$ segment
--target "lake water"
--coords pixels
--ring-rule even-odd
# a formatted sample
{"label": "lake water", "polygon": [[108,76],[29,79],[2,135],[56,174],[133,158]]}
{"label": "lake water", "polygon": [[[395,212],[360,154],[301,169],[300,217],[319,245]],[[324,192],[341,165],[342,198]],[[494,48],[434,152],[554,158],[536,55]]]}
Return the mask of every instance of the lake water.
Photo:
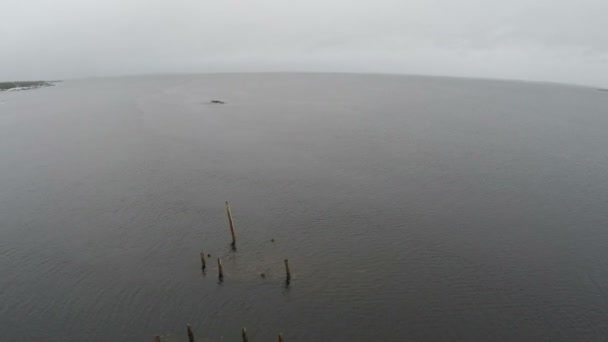
{"label": "lake water", "polygon": [[[310,74],[221,74],[209,75],[153,76],[68,81],[48,88],[0,94],[0,341],[150,341],[157,334],[165,341],[185,341],[187,323],[191,323],[198,341],[240,341],[240,327],[246,327],[251,341],[274,341],[279,331],[289,341],[600,341],[608,339],[608,94],[591,88],[512,82],[402,76]],[[230,235],[224,207],[224,201],[231,201],[238,242],[236,252],[230,251]],[[285,288],[283,260],[289,258],[292,275],[290,286]],[[207,274],[201,274],[199,252],[210,253]],[[223,258],[225,277],[219,284],[215,260]],[[223,105],[208,104],[213,98],[227,102]]]}

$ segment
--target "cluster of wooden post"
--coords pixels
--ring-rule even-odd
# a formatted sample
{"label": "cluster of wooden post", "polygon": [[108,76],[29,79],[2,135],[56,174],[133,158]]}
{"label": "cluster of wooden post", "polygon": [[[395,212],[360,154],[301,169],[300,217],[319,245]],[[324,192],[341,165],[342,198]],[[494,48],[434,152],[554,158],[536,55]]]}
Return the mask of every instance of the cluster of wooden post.
{"label": "cluster of wooden post", "polygon": [[[230,205],[228,201],[225,201],[226,209],[232,240],[231,247],[236,251],[236,236],[234,226],[234,222],[231,213]],[[285,259],[284,261],[286,276],[285,284],[289,286],[291,279],[291,275],[289,267],[288,259]],[[224,276],[221,258],[217,258],[218,270],[218,280],[223,281]],[[206,270],[206,261],[204,252],[200,253],[201,264],[201,268],[204,273]],[[271,240],[274,241],[274,239]]]}
{"label": "cluster of wooden post", "polygon": [[[188,340],[189,342],[193,342],[195,341],[193,332],[190,324],[186,324],[187,330]],[[249,342],[249,340],[247,335],[247,331],[245,327],[243,327],[241,331],[242,339],[243,342]],[[278,341],[280,342],[284,342],[282,333],[278,333]],[[159,337],[158,335],[154,337],[154,342],[161,342],[160,335]]]}
{"label": "cluster of wooden post", "polygon": [[[285,282],[288,286],[289,285],[291,280],[291,276],[288,259],[285,259],[284,261],[286,276]],[[223,268],[221,258],[217,257],[218,273],[218,280],[223,281],[224,276],[223,272]],[[201,252],[201,260],[203,273],[206,269],[206,262],[205,258],[204,253]]]}
{"label": "cluster of wooden post", "polygon": [[[233,219],[231,213],[230,206],[228,201],[225,202],[229,224],[232,240],[231,246],[233,250],[236,250],[236,236],[235,232]],[[286,276],[285,284],[289,285],[291,280],[291,276],[288,259],[284,259],[284,261]],[[218,273],[218,278],[221,283],[224,277],[222,263],[221,258],[217,257]],[[201,268],[204,273],[207,267],[206,262],[205,253],[202,251],[200,254],[201,264]],[[194,342],[194,336],[190,323],[187,326],[187,331],[189,342]],[[242,336],[243,342],[248,342],[248,338],[246,328],[242,328],[241,334]],[[278,338],[279,342],[283,342],[283,337],[282,333],[278,333]],[[154,336],[154,342],[161,342],[160,336]],[[206,255],[209,257],[211,255]],[[272,241],[274,242],[274,238]]]}

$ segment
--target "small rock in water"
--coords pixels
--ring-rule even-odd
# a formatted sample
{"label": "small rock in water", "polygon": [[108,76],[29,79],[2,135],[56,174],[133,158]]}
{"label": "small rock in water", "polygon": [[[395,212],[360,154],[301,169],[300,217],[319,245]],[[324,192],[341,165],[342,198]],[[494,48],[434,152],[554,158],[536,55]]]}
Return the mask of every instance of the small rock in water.
{"label": "small rock in water", "polygon": [[266,274],[264,273],[260,273],[261,278],[265,278],[266,276]]}
{"label": "small rock in water", "polygon": [[275,242],[274,237],[273,239],[272,237],[271,242]]}
{"label": "small rock in water", "polygon": [[224,101],[216,100],[212,100],[211,103],[214,104],[225,104],[225,103]]}
{"label": "small rock in water", "polygon": [[212,256],[209,254],[207,254],[207,257],[210,258]]}

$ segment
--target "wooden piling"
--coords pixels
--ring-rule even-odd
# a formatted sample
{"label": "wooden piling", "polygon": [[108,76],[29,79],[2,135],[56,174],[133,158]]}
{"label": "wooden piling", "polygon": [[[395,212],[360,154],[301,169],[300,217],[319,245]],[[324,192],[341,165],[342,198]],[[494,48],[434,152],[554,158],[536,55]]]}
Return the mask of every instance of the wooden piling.
{"label": "wooden piling", "polygon": [[284,260],[286,275],[286,282],[289,283],[291,278],[291,275],[288,262],[288,259],[286,259]]}
{"label": "wooden piling", "polygon": [[242,330],[242,340],[243,342],[247,342],[249,341],[248,338],[246,328],[243,327]]}
{"label": "wooden piling", "polygon": [[201,263],[201,267],[202,271],[205,271],[206,269],[206,262],[205,255],[202,251],[200,254]]}
{"label": "wooden piling", "polygon": [[227,214],[229,222],[230,229],[232,238],[232,247],[236,247],[236,238],[233,220],[231,213],[230,206],[228,201],[225,202]]}
{"label": "wooden piling", "polygon": [[154,342],[161,342],[160,337],[161,336],[155,336],[154,338]]}
{"label": "wooden piling", "polygon": [[279,342],[284,342],[283,338],[283,334],[281,332],[280,334],[279,332],[278,337]]}
{"label": "wooden piling", "polygon": [[189,342],[194,342],[194,337],[191,326],[190,324],[187,324],[187,332],[189,340]]}
{"label": "wooden piling", "polygon": [[223,270],[222,263],[220,258],[217,259],[218,267],[218,272],[219,272],[218,276],[219,280],[222,280],[223,278]]}

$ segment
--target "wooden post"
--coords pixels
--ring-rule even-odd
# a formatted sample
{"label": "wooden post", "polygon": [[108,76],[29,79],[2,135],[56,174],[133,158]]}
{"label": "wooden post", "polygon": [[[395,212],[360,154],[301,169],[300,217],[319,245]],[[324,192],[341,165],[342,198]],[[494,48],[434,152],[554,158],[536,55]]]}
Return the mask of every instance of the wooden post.
{"label": "wooden post", "polygon": [[223,270],[221,260],[219,257],[217,260],[218,266],[218,270],[219,272],[218,277],[220,281],[223,280]]}
{"label": "wooden post", "polygon": [[281,332],[280,334],[279,332],[278,337],[279,342],[284,342],[283,338],[283,334]]}
{"label": "wooden post", "polygon": [[189,341],[190,342],[194,342],[194,336],[192,331],[191,326],[190,324],[187,324],[187,330]]}
{"label": "wooden post", "polygon": [[286,283],[289,283],[291,278],[290,270],[289,268],[288,259],[285,259],[284,261],[285,265],[286,275]]}
{"label": "wooden post", "polygon": [[155,336],[154,338],[154,342],[161,342],[160,337],[161,336]]}
{"label": "wooden post", "polygon": [[232,240],[232,247],[236,247],[236,238],[235,234],[234,225],[231,213],[230,206],[228,201],[226,201],[225,204],[231,232]]}
{"label": "wooden post", "polygon": [[200,254],[201,261],[201,265],[202,271],[205,271],[206,267],[206,262],[205,255],[202,251]]}
{"label": "wooden post", "polygon": [[242,330],[242,338],[243,342],[248,342],[248,340],[246,328],[243,327]]}

